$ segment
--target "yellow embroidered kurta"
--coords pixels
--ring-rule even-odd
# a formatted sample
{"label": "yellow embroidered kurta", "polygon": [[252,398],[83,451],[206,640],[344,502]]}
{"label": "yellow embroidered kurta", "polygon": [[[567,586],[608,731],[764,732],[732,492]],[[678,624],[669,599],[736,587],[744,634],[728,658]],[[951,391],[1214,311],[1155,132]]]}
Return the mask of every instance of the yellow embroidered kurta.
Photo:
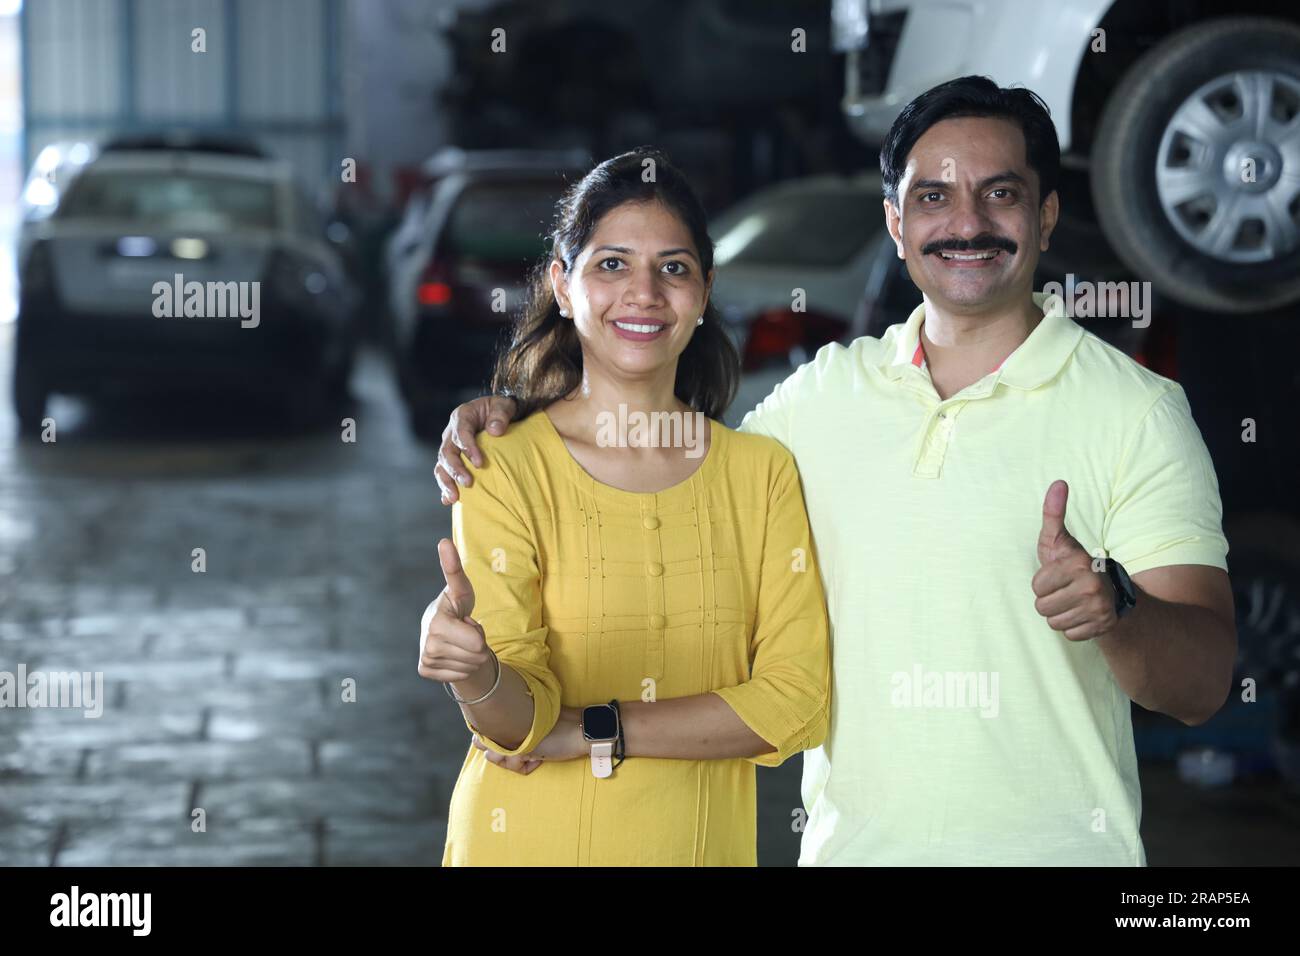
{"label": "yellow embroidered kurta", "polygon": [[756,765],[777,766],[794,753],[822,744],[828,728],[830,664],[827,615],[797,472],[791,454],[773,439],[736,432],[712,421],[710,448],[692,477],[660,493],[632,493],[597,482],[573,458],[545,412],[537,412],[499,437],[479,435],[486,462],[453,509],[453,536],[476,595],[475,616],[500,661],[521,673],[534,698],[534,718],[528,737],[514,750],[481,735],[485,745],[503,754],[527,753],[553,729],[561,706],[581,707],[611,700],[666,699],[715,692],[777,752],[750,758],[695,760],[630,756],[607,778],[594,778],[588,758],[545,762],[527,776],[498,767],[470,745],[451,800],[443,865],[647,866],[756,865]]}

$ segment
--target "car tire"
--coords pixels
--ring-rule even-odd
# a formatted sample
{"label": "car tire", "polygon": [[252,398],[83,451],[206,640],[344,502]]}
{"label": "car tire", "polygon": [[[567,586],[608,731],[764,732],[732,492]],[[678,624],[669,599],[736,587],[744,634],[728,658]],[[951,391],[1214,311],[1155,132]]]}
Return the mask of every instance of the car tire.
{"label": "car tire", "polygon": [[[1243,137],[1208,104],[1231,112],[1234,97],[1243,119],[1254,102],[1286,112],[1300,83],[1300,27],[1284,20],[1256,17],[1231,17],[1199,23],[1176,32],[1137,60],[1107,99],[1092,152],[1092,191],[1097,214],[1108,240],[1126,265],[1178,303],[1209,311],[1240,313],[1273,309],[1300,299],[1300,245],[1293,244],[1297,201],[1286,196],[1300,164],[1300,144],[1270,128],[1258,136]],[[1238,170],[1248,157],[1261,176],[1247,186]],[[1260,249],[1241,245],[1243,235],[1259,241]],[[1195,180],[1194,198],[1185,198],[1186,183]],[[1267,85],[1250,85],[1255,76],[1267,77]]]}
{"label": "car tire", "polygon": [[409,357],[403,355],[394,358],[400,395],[407,409],[408,422],[412,435],[422,442],[441,442],[441,437],[453,408],[458,404],[457,391],[432,387],[415,373]]}
{"label": "car tire", "polygon": [[409,400],[408,415],[411,432],[421,442],[440,442],[455,402],[451,396],[422,395]]}
{"label": "car tire", "polygon": [[1231,575],[1238,642],[1233,693],[1238,693],[1245,677],[1256,681],[1260,692],[1270,695],[1278,711],[1271,751],[1280,773],[1292,785],[1300,784],[1300,520],[1293,515],[1273,512],[1230,517],[1223,524],[1234,556]]}
{"label": "car tire", "polygon": [[324,409],[330,403],[326,389],[320,382],[308,381],[283,391],[281,395],[281,405],[283,420],[289,429],[296,431],[305,431],[313,429],[322,422]]}
{"label": "car tire", "polygon": [[15,413],[17,417],[19,436],[34,437],[40,433],[45,414],[49,391],[40,372],[32,362],[23,358],[20,351],[13,373],[13,397]]}
{"label": "car tire", "polygon": [[338,408],[345,408],[352,402],[351,381],[354,364],[353,360],[349,359],[330,372],[326,381],[325,394],[328,401]]}

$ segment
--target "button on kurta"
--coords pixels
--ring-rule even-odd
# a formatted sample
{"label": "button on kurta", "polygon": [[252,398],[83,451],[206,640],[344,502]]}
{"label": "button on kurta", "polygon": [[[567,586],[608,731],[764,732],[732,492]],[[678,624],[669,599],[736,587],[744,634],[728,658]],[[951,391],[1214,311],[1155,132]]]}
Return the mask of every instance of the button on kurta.
{"label": "button on kurta", "polygon": [[657,530],[660,526],[660,520],[655,516],[650,515],[643,517],[642,523],[644,528],[648,530]]}
{"label": "button on kurta", "polygon": [[659,614],[654,614],[650,616],[650,626],[654,628],[663,628],[666,624],[666,616]]}
{"label": "button on kurta", "polygon": [[647,565],[647,570],[650,575],[655,577],[662,576],[664,569],[662,564],[656,562],[652,562]]}

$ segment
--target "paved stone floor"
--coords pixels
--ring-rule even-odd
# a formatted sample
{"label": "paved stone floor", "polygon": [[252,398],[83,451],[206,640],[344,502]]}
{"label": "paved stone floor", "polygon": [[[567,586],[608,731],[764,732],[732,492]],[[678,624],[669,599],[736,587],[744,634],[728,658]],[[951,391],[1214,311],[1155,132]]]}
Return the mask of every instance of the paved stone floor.
{"label": "paved stone floor", "polygon": [[[442,585],[434,546],[449,530],[449,512],[437,502],[432,450],[411,441],[386,367],[368,355],[354,381],[357,442],[343,443],[336,428],[288,432],[263,410],[226,401],[93,405],[57,398],[50,409],[60,426],[57,444],[16,443],[8,407],[11,327],[0,329],[0,670],[104,672],[104,710],[96,720],[70,709],[0,709],[0,865],[436,864],[440,860],[448,799],[468,741],[458,714],[437,686],[415,676],[419,614]],[[1274,787],[1257,796],[1235,794],[1231,806],[1188,792],[1157,768],[1149,776],[1149,853],[1153,862],[1296,861],[1296,812]],[[793,826],[801,759],[760,773],[760,862],[792,865],[799,845]],[[771,380],[751,380],[736,407],[743,411],[766,392]],[[196,547],[205,551],[206,572],[191,570]],[[205,811],[206,831],[193,832],[194,809]],[[342,700],[343,681],[355,681],[355,703]]]}

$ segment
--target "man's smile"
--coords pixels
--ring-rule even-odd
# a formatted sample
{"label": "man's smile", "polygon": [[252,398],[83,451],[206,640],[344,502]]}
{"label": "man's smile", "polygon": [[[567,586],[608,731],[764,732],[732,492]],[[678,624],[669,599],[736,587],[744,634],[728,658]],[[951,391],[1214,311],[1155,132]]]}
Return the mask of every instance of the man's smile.
{"label": "man's smile", "polygon": [[946,266],[956,268],[983,268],[989,266],[1002,255],[1002,250],[990,250],[964,253],[940,251],[934,254],[939,256]]}

